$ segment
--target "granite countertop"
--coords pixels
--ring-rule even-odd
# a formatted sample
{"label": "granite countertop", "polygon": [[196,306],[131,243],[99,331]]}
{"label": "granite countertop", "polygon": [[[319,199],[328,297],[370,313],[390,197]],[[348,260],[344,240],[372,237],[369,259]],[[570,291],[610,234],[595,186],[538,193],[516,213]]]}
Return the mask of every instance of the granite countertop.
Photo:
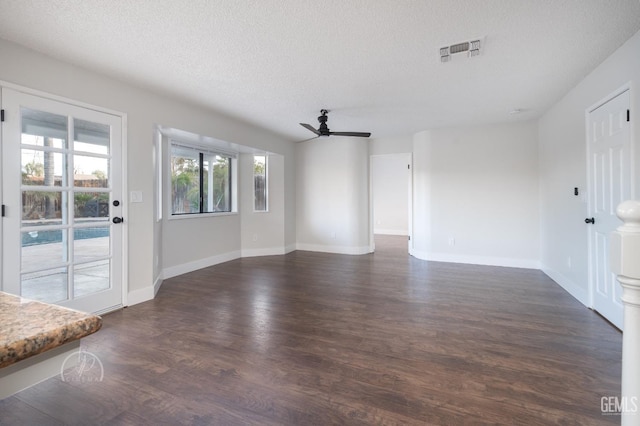
{"label": "granite countertop", "polygon": [[89,335],[99,330],[102,324],[102,319],[98,316],[54,305],[22,298],[18,296],[0,292],[0,368],[10,365],[19,361]]}

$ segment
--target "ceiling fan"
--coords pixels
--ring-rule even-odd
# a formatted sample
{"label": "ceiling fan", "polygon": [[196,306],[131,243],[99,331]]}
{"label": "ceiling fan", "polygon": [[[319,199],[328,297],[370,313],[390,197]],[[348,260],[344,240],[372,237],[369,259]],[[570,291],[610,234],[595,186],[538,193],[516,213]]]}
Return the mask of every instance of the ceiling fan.
{"label": "ceiling fan", "polygon": [[364,137],[370,137],[371,133],[369,132],[336,132],[330,131],[327,125],[328,116],[327,115],[329,111],[325,109],[321,109],[321,114],[318,118],[320,125],[317,130],[309,124],[303,123],[299,124],[317,135],[317,137],[334,135],[339,136]]}

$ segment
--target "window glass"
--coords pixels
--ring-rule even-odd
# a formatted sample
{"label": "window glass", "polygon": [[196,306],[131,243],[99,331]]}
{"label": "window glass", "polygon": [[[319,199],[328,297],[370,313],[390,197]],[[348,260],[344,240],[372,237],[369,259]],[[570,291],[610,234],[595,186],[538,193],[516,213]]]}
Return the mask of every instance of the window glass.
{"label": "window glass", "polygon": [[171,150],[171,188],[172,214],[176,215],[183,214],[224,212],[231,212],[231,157],[208,152],[203,152],[195,148],[172,145]]}
{"label": "window glass", "polygon": [[219,155],[210,155],[205,158],[206,184],[204,190],[205,212],[231,212],[230,195],[230,158]]}
{"label": "window glass", "polygon": [[254,209],[256,211],[268,211],[267,188],[267,157],[264,155],[254,155]]}

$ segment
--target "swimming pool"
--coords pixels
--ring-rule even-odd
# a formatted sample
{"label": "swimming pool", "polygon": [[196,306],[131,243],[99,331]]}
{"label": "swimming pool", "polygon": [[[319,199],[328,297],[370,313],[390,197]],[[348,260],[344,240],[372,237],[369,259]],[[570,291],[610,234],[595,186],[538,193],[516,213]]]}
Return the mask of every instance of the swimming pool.
{"label": "swimming pool", "polygon": [[[22,247],[45,244],[57,243],[62,241],[63,230],[49,230],[45,231],[34,231],[22,233]],[[74,229],[74,239],[78,240],[105,237],[109,236],[109,227],[93,227],[89,228],[78,228]]]}

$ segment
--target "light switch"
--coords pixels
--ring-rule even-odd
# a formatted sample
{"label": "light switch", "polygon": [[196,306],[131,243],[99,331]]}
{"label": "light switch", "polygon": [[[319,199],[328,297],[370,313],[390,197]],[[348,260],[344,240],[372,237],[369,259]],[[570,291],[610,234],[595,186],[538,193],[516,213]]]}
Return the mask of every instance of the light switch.
{"label": "light switch", "polygon": [[130,202],[133,203],[139,203],[143,202],[143,195],[142,191],[131,191],[130,194]]}

